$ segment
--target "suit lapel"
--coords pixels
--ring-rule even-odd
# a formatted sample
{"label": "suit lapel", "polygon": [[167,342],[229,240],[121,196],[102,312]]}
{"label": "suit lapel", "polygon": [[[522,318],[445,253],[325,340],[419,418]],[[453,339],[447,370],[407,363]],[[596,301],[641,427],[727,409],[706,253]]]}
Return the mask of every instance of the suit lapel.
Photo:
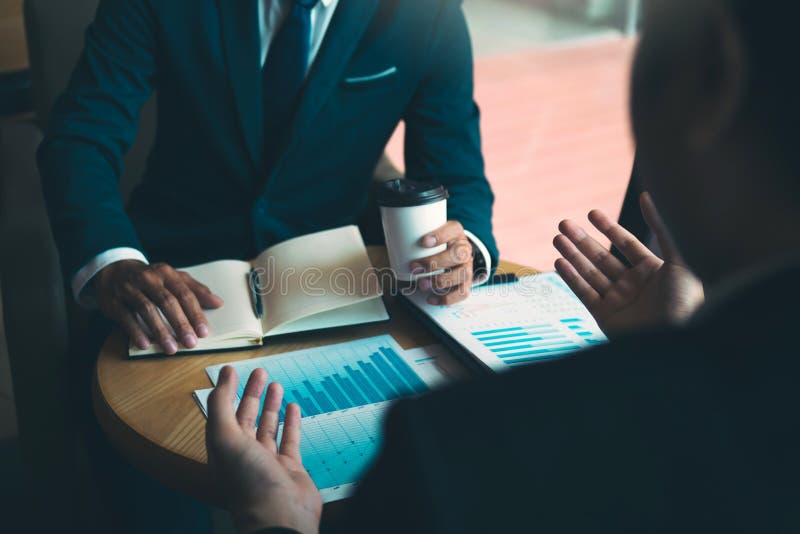
{"label": "suit lapel", "polygon": [[[331,92],[337,87],[337,83],[365,32],[372,20],[380,0],[340,0],[332,19],[321,47],[311,71],[289,130],[287,150],[282,151],[281,158],[282,160],[310,125],[327,100]],[[281,165],[277,164],[275,170],[280,169]],[[272,183],[272,178],[266,183]]]}
{"label": "suit lapel", "polygon": [[235,103],[245,142],[256,172],[260,169],[263,150],[263,124],[261,94],[260,37],[257,0],[217,0],[221,18],[222,37],[224,52],[231,81]]}

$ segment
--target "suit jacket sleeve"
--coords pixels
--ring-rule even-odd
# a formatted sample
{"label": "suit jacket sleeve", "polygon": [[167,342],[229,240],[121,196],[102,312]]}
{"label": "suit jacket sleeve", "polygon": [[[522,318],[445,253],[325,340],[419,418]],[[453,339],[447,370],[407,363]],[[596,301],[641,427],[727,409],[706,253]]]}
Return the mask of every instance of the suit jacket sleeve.
{"label": "suit jacket sleeve", "polygon": [[84,50],[66,90],[56,103],[50,115],[48,130],[38,153],[38,162],[47,206],[65,277],[69,279],[84,265],[103,251],[120,247],[141,248],[137,235],[123,207],[119,186],[123,156],[134,140],[137,132],[139,111],[151,93],[156,69],[155,52],[155,24],[148,0],[102,0],[94,21],[86,32]]}
{"label": "suit jacket sleeve", "polygon": [[406,173],[410,179],[433,180],[443,183],[449,189],[448,218],[459,221],[485,244],[492,258],[492,264],[497,265],[498,251],[492,232],[492,208],[494,197],[485,175],[481,147],[479,110],[473,99],[473,60],[470,39],[460,1],[444,0],[430,47],[430,61],[425,76],[406,111],[405,157]]}

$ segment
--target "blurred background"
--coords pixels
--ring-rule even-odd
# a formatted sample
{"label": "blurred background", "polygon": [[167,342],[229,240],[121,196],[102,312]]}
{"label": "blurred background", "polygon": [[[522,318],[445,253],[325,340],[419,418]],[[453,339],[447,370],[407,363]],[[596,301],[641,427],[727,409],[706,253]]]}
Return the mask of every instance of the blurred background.
{"label": "blurred background", "polygon": [[[464,0],[464,8],[472,34],[475,57],[476,100],[482,111],[482,131],[486,171],[496,196],[494,224],[502,258],[550,271],[557,254],[551,244],[559,221],[565,218],[584,218],[592,208],[601,208],[616,216],[620,210],[633,162],[633,147],[628,122],[628,79],[639,12],[640,0]],[[402,126],[390,142],[389,153],[396,166],[402,163]]]}
{"label": "blurred background", "polygon": [[[497,196],[494,225],[503,258],[549,271],[556,256],[550,244],[559,220],[566,217],[583,218],[591,208],[602,208],[615,215],[619,212],[631,168],[633,148],[627,120],[628,77],[638,18],[639,0],[465,0],[464,7],[473,38],[476,58],[476,98],[483,112],[482,130],[487,173]],[[0,0],[0,122],[31,119],[30,81],[21,0]],[[13,393],[0,308],[0,496],[19,495],[25,481],[18,460]],[[396,165],[402,167],[402,125],[389,145],[388,151]]]}

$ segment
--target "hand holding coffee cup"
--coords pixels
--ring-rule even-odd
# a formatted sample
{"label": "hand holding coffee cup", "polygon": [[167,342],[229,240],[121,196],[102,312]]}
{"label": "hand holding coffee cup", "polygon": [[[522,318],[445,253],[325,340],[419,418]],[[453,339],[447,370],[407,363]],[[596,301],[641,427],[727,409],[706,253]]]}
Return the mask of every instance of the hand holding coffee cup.
{"label": "hand holding coffee cup", "polygon": [[423,247],[436,247],[438,243],[446,243],[446,250],[425,258],[421,258],[412,263],[412,270],[421,271],[425,273],[439,273],[427,278],[421,278],[418,282],[419,288],[433,293],[427,299],[430,304],[448,306],[466,299],[469,295],[472,287],[474,271],[473,264],[473,246],[465,234],[462,225],[457,221],[448,221],[444,225],[422,238]]}
{"label": "hand holding coffee cup", "polygon": [[437,305],[450,305],[465,299],[469,295],[473,277],[473,249],[459,221],[447,221],[447,190],[439,184],[401,179],[395,179],[382,184],[379,195],[384,232],[391,266],[398,280],[416,282],[420,290],[432,292],[427,302]]}

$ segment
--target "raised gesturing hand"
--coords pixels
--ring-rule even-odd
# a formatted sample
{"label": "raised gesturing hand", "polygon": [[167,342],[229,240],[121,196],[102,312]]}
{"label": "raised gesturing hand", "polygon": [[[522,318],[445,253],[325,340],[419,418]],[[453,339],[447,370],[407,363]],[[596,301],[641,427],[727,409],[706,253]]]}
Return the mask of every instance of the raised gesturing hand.
{"label": "raised gesturing hand", "polygon": [[209,398],[206,433],[209,467],[219,493],[240,531],[251,532],[270,527],[285,527],[304,534],[318,533],[322,504],[319,492],[302,464],[299,447],[301,416],[299,406],[291,402],[286,409],[280,448],[276,442],[283,391],[279,383],[274,382],[269,385],[257,431],[255,427],[261,398],[267,379],[267,373],[262,369],[255,370],[248,380],[238,410],[234,415],[233,404],[239,378],[230,366],[221,370],[217,386]]}
{"label": "raised gesturing hand", "polygon": [[656,236],[664,256],[663,260],[654,254],[629,232],[598,209],[589,214],[589,221],[620,250],[632,266],[627,267],[573,221],[565,220],[559,226],[560,233],[554,240],[554,245],[563,257],[555,261],[556,270],[587,307],[607,335],[612,336],[628,331],[661,324],[678,324],[686,321],[704,301],[703,286],[684,263],[649,194],[644,192],[640,200],[642,212],[646,221]]}

